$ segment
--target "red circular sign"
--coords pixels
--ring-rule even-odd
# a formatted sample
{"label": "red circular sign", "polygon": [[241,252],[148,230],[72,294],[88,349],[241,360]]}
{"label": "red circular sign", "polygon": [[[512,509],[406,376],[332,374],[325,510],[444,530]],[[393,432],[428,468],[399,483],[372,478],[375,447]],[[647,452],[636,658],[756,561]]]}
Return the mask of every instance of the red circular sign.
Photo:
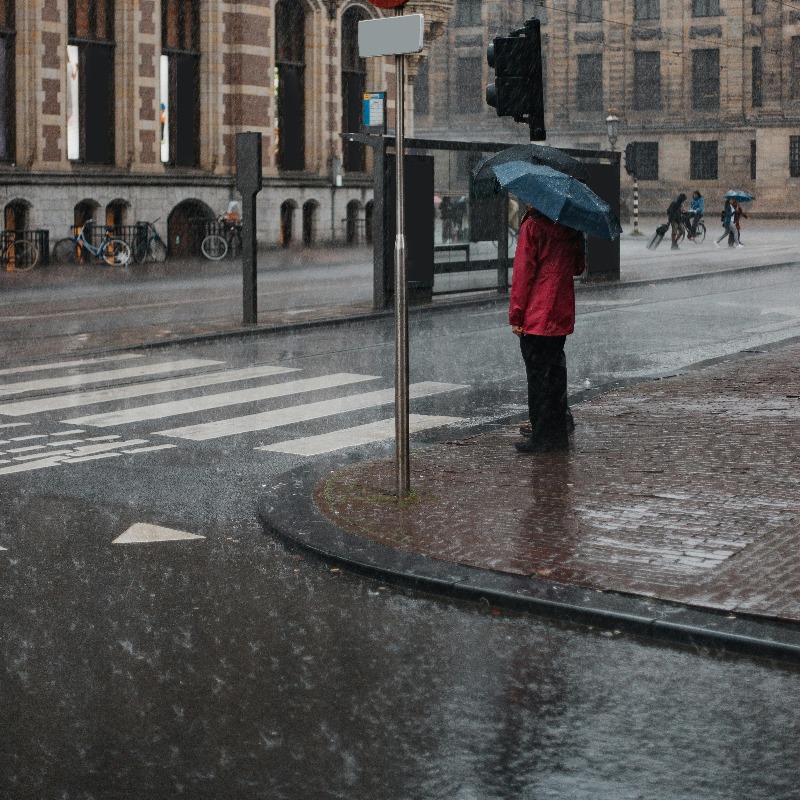
{"label": "red circular sign", "polygon": [[374,6],[383,9],[397,8],[405,5],[408,0],[367,0]]}

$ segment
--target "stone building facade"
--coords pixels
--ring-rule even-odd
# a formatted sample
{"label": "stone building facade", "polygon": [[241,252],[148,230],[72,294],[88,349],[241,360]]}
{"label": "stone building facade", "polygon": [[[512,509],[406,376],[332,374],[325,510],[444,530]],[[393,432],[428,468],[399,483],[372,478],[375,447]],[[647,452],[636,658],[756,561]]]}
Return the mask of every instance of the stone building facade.
{"label": "stone building facade", "polygon": [[[499,117],[485,104],[484,87],[495,75],[486,63],[486,47],[496,35],[506,35],[532,15],[542,20],[548,144],[565,147],[609,149],[605,118],[611,113],[619,118],[618,150],[635,141],[642,212],[662,213],[675,194],[699,189],[714,210],[727,188],[742,188],[756,195],[758,214],[799,216],[800,208],[800,6],[771,0],[570,0],[456,0],[443,37],[432,45],[427,65],[423,65],[415,87],[417,134],[456,139],[526,141],[527,127]],[[623,194],[630,191],[632,181],[623,172]]]}
{"label": "stone building facade", "polygon": [[[263,137],[263,188],[258,197],[258,234],[263,244],[307,244],[364,240],[372,193],[371,155],[357,148],[343,149],[339,133],[357,128],[363,91],[387,90],[389,123],[394,125],[394,59],[358,59],[357,21],[382,14],[365,0],[65,0],[0,0],[0,191],[5,229],[48,229],[53,242],[90,217],[107,224],[127,225],[157,218],[173,255],[197,251],[198,220],[219,215],[234,198],[235,134],[241,131],[260,131]],[[446,15],[450,1],[429,0],[434,10],[428,29]]]}

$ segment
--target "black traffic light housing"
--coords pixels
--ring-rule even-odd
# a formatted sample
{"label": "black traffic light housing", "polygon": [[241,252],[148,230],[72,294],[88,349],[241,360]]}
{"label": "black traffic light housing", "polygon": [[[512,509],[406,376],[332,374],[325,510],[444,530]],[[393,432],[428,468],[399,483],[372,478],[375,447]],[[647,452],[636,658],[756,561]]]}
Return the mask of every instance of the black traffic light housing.
{"label": "black traffic light housing", "polygon": [[509,36],[495,38],[487,51],[487,60],[490,67],[495,69],[495,82],[486,86],[486,102],[497,110],[497,116],[511,116],[518,122],[529,123],[531,141],[542,141],[546,139],[544,120],[543,82],[540,22],[537,18],[525,21],[525,27],[511,32]]}
{"label": "black traffic light housing", "polygon": [[637,165],[636,161],[637,149],[635,142],[631,142],[626,145],[624,153],[624,167],[628,175],[633,175],[637,173]]}

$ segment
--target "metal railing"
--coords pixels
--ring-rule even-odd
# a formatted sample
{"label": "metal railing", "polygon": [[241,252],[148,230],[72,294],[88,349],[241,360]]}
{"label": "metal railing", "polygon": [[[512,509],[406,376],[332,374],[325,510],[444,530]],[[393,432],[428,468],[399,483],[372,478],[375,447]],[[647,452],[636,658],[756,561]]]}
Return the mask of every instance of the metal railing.
{"label": "metal railing", "polygon": [[13,230],[5,229],[0,234],[0,246],[4,250],[12,240],[16,240],[23,239],[31,242],[38,248],[39,254],[39,265],[45,265],[49,264],[49,230],[45,229],[35,229]]}

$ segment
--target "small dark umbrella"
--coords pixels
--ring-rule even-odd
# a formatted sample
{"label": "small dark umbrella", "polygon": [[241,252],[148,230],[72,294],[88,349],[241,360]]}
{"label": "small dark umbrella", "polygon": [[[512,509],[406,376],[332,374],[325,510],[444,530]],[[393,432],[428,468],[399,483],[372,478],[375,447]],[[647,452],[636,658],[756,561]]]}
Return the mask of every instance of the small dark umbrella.
{"label": "small dark umbrella", "polygon": [[552,220],[585,233],[607,240],[615,240],[622,231],[619,221],[609,205],[584,184],[572,177],[546,166],[517,161],[492,167],[501,186],[527,203]]}
{"label": "small dark umbrella", "polygon": [[495,177],[492,168],[498,165],[516,161],[545,165],[571,176],[584,180],[588,178],[588,171],[585,164],[557,149],[547,146],[532,143],[513,146],[487,157],[474,167],[472,173],[473,179],[480,180]]}

